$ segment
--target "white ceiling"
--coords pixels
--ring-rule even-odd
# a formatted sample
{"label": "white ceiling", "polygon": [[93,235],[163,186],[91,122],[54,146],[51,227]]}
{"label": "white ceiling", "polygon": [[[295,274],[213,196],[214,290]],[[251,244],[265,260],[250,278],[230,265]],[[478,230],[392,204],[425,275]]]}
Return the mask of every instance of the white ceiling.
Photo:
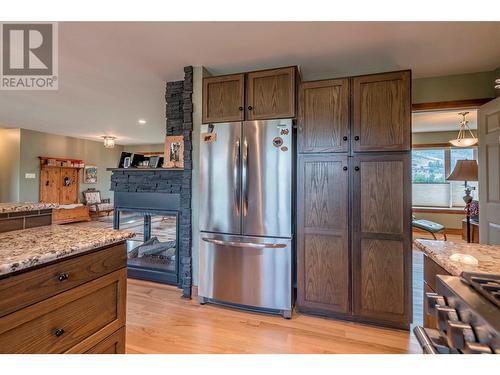
{"label": "white ceiling", "polygon": [[[164,81],[182,79],[184,65],[206,66],[212,73],[227,73],[295,64],[300,65],[304,80],[317,79],[407,68],[412,68],[414,78],[494,70],[500,63],[500,23],[451,22],[441,23],[406,22],[326,22],[216,23],[212,22],[118,23],[59,23],[59,91],[0,91],[0,124],[9,127],[19,127],[60,134],[99,140],[102,135],[117,135],[119,144],[162,143],[165,124]],[[139,118],[148,119],[148,125],[136,124]]]}
{"label": "white ceiling", "polygon": [[469,127],[472,129],[477,129],[477,110],[469,110],[471,109],[460,110],[454,109],[454,110],[423,112],[417,112],[412,114],[412,132],[416,133],[423,132],[454,131],[458,132],[459,127],[459,123],[462,119],[462,116],[457,113],[469,111],[466,118],[469,122]]}

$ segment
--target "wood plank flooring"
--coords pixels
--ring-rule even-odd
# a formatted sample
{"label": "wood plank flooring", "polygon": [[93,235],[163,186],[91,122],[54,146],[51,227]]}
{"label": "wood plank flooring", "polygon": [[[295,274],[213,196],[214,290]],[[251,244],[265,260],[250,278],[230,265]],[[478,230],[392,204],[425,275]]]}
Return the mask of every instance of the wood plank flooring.
{"label": "wood plank flooring", "polygon": [[286,320],[281,317],[235,310],[209,304],[200,306],[195,299],[191,300],[181,299],[178,288],[137,280],[129,279],[127,302],[127,353],[421,353],[420,348],[414,337],[409,332],[387,329],[294,313],[292,320]]}

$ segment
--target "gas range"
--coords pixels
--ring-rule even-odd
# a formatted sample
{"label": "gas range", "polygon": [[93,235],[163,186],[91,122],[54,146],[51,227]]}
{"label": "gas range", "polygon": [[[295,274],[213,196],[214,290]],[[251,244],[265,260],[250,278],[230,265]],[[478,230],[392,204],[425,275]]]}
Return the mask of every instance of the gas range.
{"label": "gas range", "polygon": [[475,353],[494,354],[500,354],[500,275],[463,272],[460,276],[437,275],[437,293],[426,293],[426,300],[429,313],[434,314],[437,319],[437,327],[434,329],[415,327],[414,332],[424,352],[430,354],[471,354]]}

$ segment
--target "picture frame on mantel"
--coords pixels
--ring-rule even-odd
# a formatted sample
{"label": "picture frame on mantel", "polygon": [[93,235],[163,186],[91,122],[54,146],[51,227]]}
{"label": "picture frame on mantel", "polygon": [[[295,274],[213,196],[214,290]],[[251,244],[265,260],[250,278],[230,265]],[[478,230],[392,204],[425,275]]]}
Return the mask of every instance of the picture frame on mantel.
{"label": "picture frame on mantel", "polygon": [[183,136],[166,136],[165,141],[164,163],[163,166],[165,168],[175,168],[184,169],[184,143]]}

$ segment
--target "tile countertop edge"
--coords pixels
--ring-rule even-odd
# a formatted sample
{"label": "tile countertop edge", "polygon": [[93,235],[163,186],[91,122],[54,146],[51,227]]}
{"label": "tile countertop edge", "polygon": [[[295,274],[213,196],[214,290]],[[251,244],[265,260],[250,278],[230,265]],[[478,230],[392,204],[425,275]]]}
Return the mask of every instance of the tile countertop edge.
{"label": "tile countertop edge", "polygon": [[[500,273],[500,246],[496,245],[487,245],[467,243],[455,243],[451,241],[440,241],[420,239],[412,241],[416,247],[427,255],[440,266],[453,275],[458,276],[463,272]],[[473,265],[450,259],[451,255],[460,254],[472,256],[478,261],[478,265]]]}
{"label": "tile countertop edge", "polygon": [[134,233],[110,229],[96,228],[75,228],[59,225],[47,226],[2,233],[0,235],[0,279],[10,274],[28,270],[41,265],[76,255],[81,255],[92,250],[118,243],[133,237]]}

